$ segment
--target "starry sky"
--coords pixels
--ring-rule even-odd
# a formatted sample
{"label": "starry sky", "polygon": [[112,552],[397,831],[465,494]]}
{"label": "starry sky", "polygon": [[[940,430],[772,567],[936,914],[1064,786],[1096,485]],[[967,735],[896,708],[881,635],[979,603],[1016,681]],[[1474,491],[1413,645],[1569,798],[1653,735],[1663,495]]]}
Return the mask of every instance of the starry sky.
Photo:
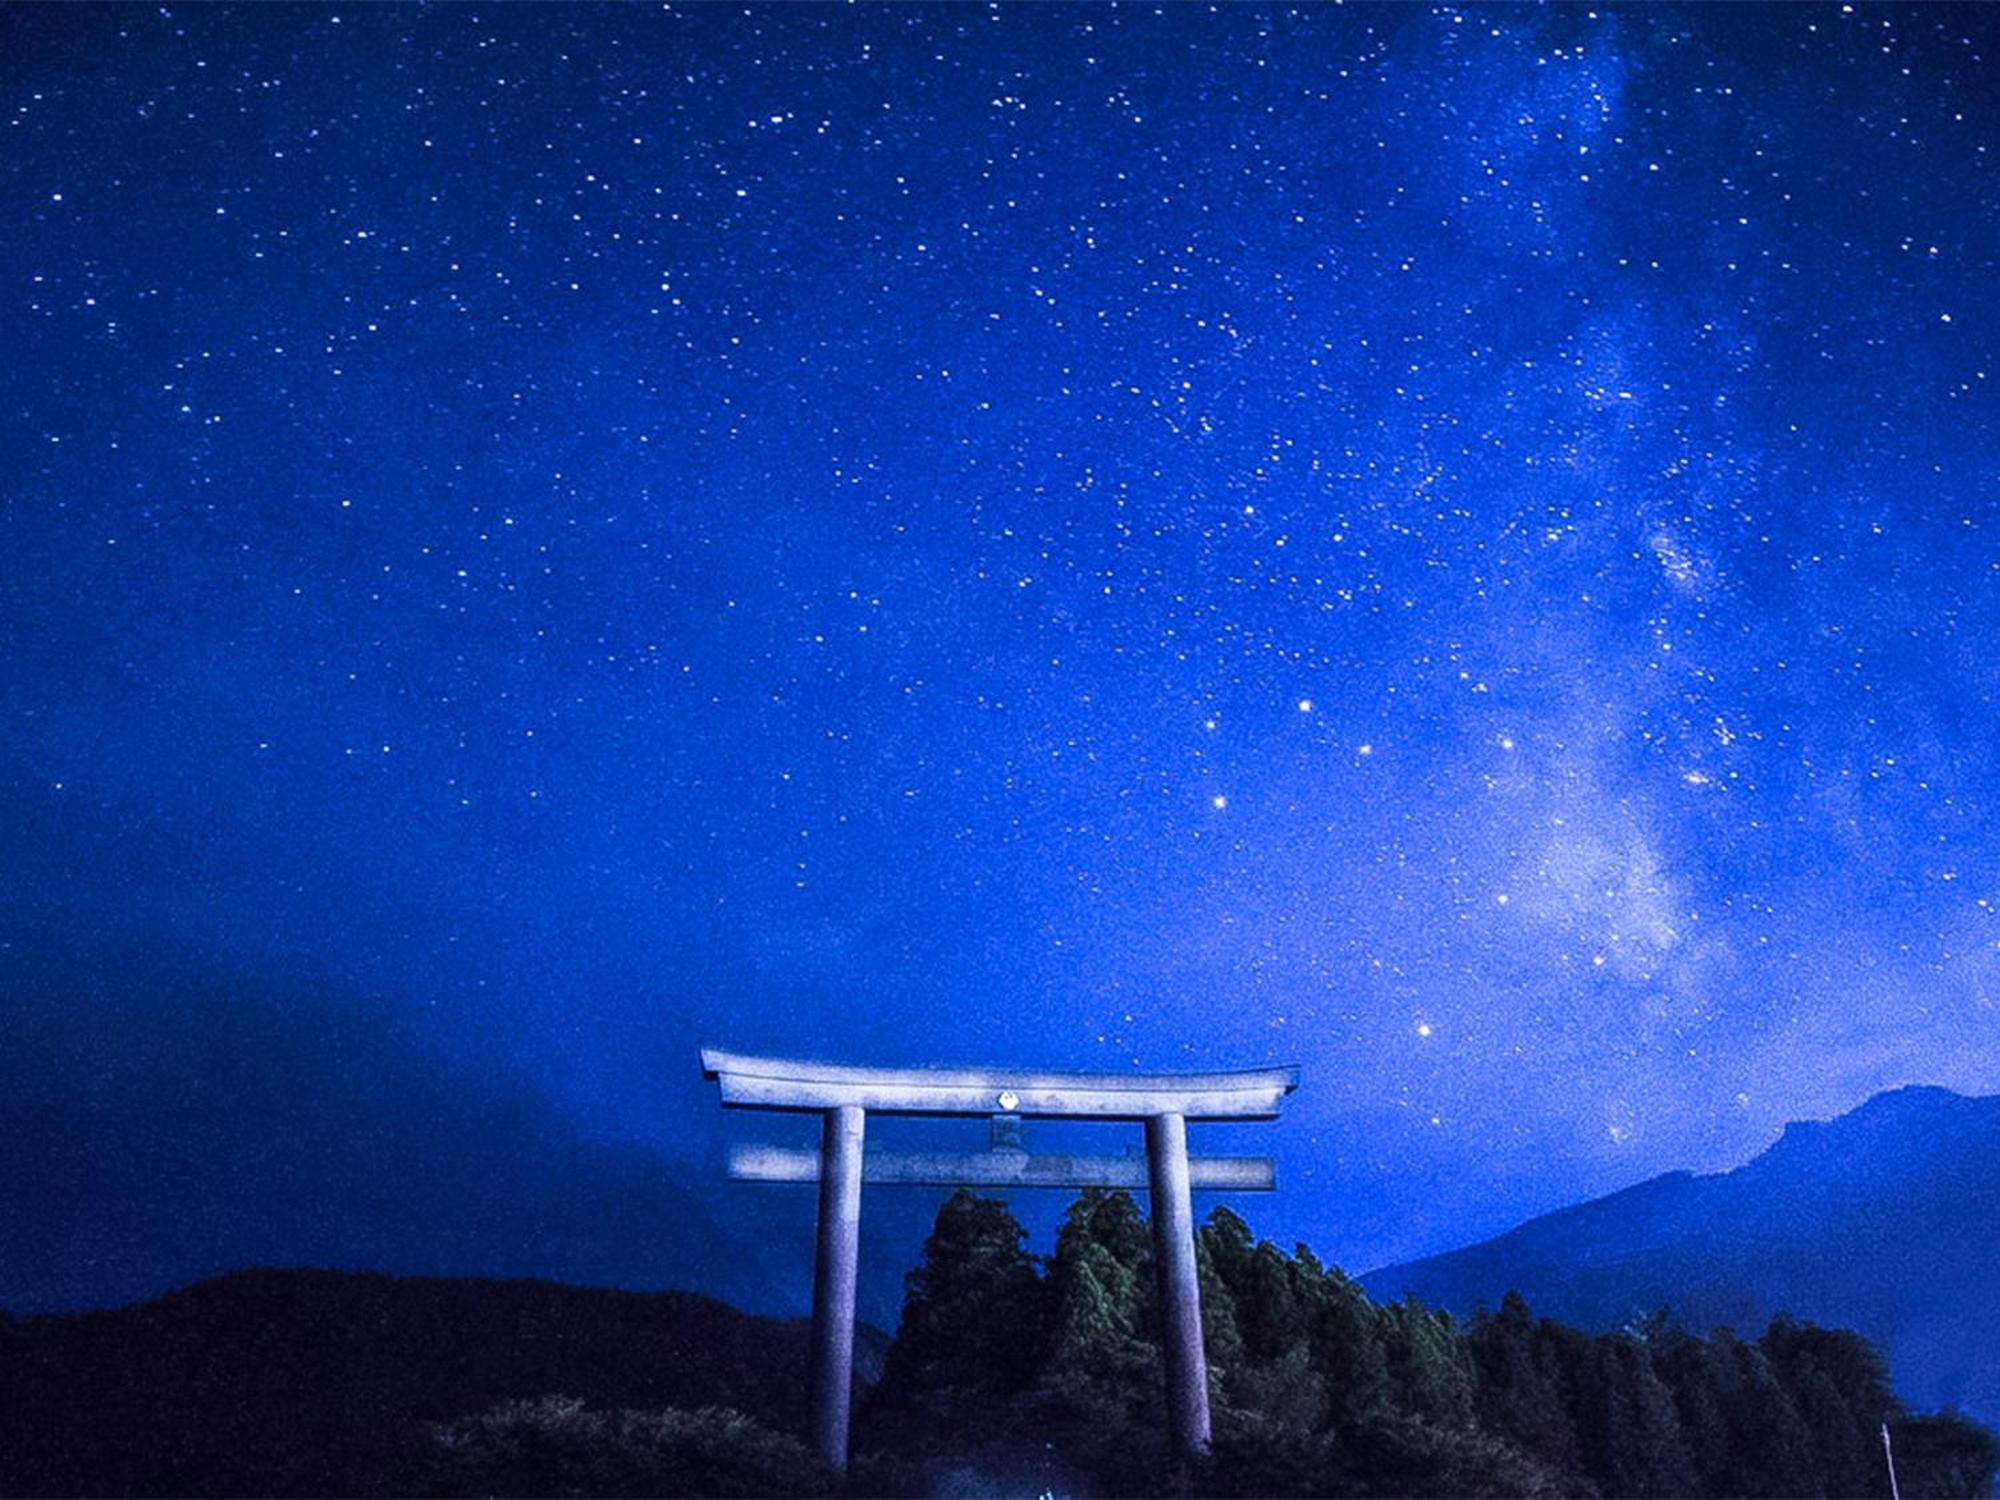
{"label": "starry sky", "polygon": [[[1832,1115],[1898,1083],[2000,1090],[1999,428],[1994,401],[2000,275],[2000,11],[1946,6],[182,6],[15,6],[1,14],[0,360],[0,989],[13,1019],[2,1119],[21,1141],[0,1188],[15,1227],[0,1304],[74,1304],[262,1257],[734,1286],[719,1142],[790,1128],[722,1116],[694,1061],[698,1043],[887,1063],[990,1061],[1097,1070],[1303,1066],[1280,1125],[1197,1129],[1197,1145],[1274,1153],[1283,1191],[1244,1207],[1258,1229],[1360,1270],[1455,1245],[1664,1170],[1733,1166],[1794,1118]],[[803,1300],[811,1197],[759,1189],[763,1245],[778,1299]],[[720,1206],[711,1240],[678,1251],[626,1189],[650,1177]]]}

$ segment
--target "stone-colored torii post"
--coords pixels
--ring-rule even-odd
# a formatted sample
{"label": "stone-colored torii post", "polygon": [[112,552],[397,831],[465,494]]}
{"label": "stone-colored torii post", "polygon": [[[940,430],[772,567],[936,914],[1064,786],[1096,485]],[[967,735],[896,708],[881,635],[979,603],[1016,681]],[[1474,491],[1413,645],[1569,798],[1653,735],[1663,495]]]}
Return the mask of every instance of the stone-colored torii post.
{"label": "stone-colored torii post", "polygon": [[[1271,1191],[1276,1183],[1270,1158],[1188,1156],[1185,1127],[1189,1121],[1276,1119],[1280,1099],[1298,1086],[1296,1067],[1204,1074],[1065,1074],[997,1069],[881,1069],[743,1056],[706,1048],[700,1053],[704,1076],[718,1082],[724,1107],[819,1113],[823,1120],[818,1152],[737,1144],[729,1153],[729,1176],[735,1180],[819,1185],[813,1317],[812,1434],[817,1455],[838,1474],[847,1467],[861,1188],[865,1184],[1024,1188],[1141,1187],[1150,1193],[1172,1445],[1182,1460],[1204,1454],[1210,1442],[1210,1414],[1194,1243],[1190,1190]],[[983,1153],[865,1153],[866,1116],[871,1113],[925,1116],[991,1116],[996,1148]],[[1022,1117],[1143,1122],[1147,1158],[1029,1155],[1016,1144]]]}

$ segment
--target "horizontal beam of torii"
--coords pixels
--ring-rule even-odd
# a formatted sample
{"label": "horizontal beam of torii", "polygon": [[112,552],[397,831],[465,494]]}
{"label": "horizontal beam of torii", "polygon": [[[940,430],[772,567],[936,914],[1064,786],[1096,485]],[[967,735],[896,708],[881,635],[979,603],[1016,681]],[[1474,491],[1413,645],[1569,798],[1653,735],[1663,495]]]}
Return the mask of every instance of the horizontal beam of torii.
{"label": "horizontal beam of torii", "polygon": [[882,1069],[741,1056],[705,1047],[701,1053],[704,1076],[719,1082],[725,1107],[815,1111],[852,1104],[874,1112],[930,1116],[1016,1114],[1021,1116],[1140,1120],[1171,1112],[1188,1120],[1275,1119],[1280,1099],[1298,1086],[1296,1067],[1202,1074],[1070,1074],[998,1069]]}
{"label": "horizontal beam of torii", "polygon": [[[1185,1126],[1189,1120],[1270,1120],[1299,1081],[1296,1067],[1199,1074],[1068,1074],[1006,1069],[881,1069],[747,1056],[706,1048],[700,1053],[704,1076],[717,1082],[725,1107],[821,1113],[822,1141],[818,1152],[738,1144],[729,1153],[729,1176],[735,1180],[819,1184],[819,1207],[814,1299],[812,1417],[816,1450],[830,1469],[843,1474],[847,1463],[860,1198],[862,1184],[1012,1187],[1145,1187],[1150,1192],[1173,1446],[1182,1459],[1200,1455],[1209,1445],[1210,1418],[1193,1235],[1191,1188],[1273,1191],[1276,1173],[1269,1158],[1188,1157]],[[994,1149],[984,1153],[864,1153],[865,1118],[871,1112],[923,1116],[986,1116],[994,1120]],[[1018,1145],[1022,1117],[1144,1122],[1146,1158],[1030,1154]]]}
{"label": "horizontal beam of torii", "polygon": [[[962,1187],[1076,1188],[1089,1187],[1143,1190],[1149,1187],[1148,1163],[1141,1157],[1031,1155],[1023,1150],[998,1149],[971,1153],[864,1153],[862,1184]],[[816,1151],[741,1144],[730,1147],[727,1165],[732,1180],[772,1183],[805,1183],[821,1181],[822,1155]],[[1275,1172],[1271,1158],[1190,1156],[1188,1163],[1191,1189],[1266,1192],[1275,1190]]]}

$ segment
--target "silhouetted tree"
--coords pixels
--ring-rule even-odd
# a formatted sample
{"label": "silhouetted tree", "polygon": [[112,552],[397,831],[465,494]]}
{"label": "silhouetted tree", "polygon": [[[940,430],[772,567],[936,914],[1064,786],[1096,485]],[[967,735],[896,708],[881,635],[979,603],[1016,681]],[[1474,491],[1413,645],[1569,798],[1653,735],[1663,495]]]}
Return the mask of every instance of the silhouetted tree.
{"label": "silhouetted tree", "polygon": [[1225,1207],[1217,1207],[1196,1233],[1196,1256],[1205,1348],[1210,1376],[1212,1396],[1225,1398],[1231,1380],[1248,1359],[1230,1274],[1252,1248],[1252,1235],[1243,1220]]}
{"label": "silhouetted tree", "polygon": [[1646,1346],[1625,1335],[1605,1335],[1573,1347],[1580,1362],[1569,1371],[1569,1384],[1575,1404],[1573,1418],[1587,1471],[1604,1494],[1633,1497],[1680,1497],[1697,1489],[1696,1469],[1685,1445],[1673,1395],[1654,1371]]}
{"label": "silhouetted tree", "polygon": [[1289,1263],[1306,1305],[1313,1367],[1325,1378],[1335,1425],[1351,1428],[1388,1409],[1390,1398],[1389,1374],[1379,1312],[1359,1285],[1338,1269],[1323,1266],[1305,1245],[1297,1245]]}
{"label": "silhouetted tree", "polygon": [[1025,1232],[1003,1202],[960,1189],[941,1206],[918,1267],[908,1274],[899,1329],[872,1401],[883,1421],[911,1418],[952,1428],[983,1421],[1036,1376],[1044,1353],[1045,1292],[1034,1259],[1024,1251]]}
{"label": "silhouetted tree", "polygon": [[1481,1422],[1560,1472],[1579,1473],[1583,1468],[1571,1417],[1562,1357],[1567,1331],[1545,1321],[1538,1325],[1518,1292],[1508,1291],[1496,1313],[1479,1313],[1466,1336],[1479,1381],[1477,1408]]}
{"label": "silhouetted tree", "polygon": [[1165,1461],[1163,1373],[1157,1335],[1157,1303],[1150,1229],[1130,1193],[1087,1188],[1068,1210],[1047,1268],[1048,1334],[1040,1373],[1016,1412],[1023,1429],[1040,1434],[1115,1493],[1159,1491],[1164,1485]]}
{"label": "silhouetted tree", "polygon": [[[1926,1416],[1903,1416],[1890,1423],[1901,1493],[1908,1500],[1975,1500],[1993,1495],[1996,1471],[2000,1471],[2000,1443],[1990,1431],[1956,1414],[1949,1412]],[[1882,1481],[1875,1481],[1868,1486],[1872,1493],[1882,1493]]]}
{"label": "silhouetted tree", "polygon": [[1669,1330],[1649,1339],[1648,1346],[1655,1372],[1672,1394],[1685,1450],[1695,1473],[1691,1493],[1713,1495],[1732,1493],[1728,1487],[1732,1470],[1731,1430],[1721,1402],[1732,1377],[1725,1369],[1726,1360],[1711,1341],[1677,1330]]}
{"label": "silhouetted tree", "polygon": [[1058,1234],[1056,1251],[1049,1265],[1050,1336],[1044,1374],[1085,1374],[1119,1380],[1158,1354],[1153,1329],[1156,1319],[1153,1261],[1149,1228],[1128,1192],[1087,1189],[1070,1208]]}
{"label": "silhouetted tree", "polygon": [[1411,1296],[1402,1302],[1381,1307],[1379,1321],[1392,1402],[1396,1408],[1446,1425],[1461,1426],[1473,1421],[1477,1377],[1470,1354],[1449,1314],[1428,1309]]}
{"label": "silhouetted tree", "polygon": [[1820,1491],[1830,1495],[1858,1495],[1878,1486],[1885,1476],[1879,1437],[1880,1426],[1899,1411],[1885,1361],[1875,1347],[1853,1332],[1824,1329],[1783,1316],[1774,1320],[1757,1345],[1790,1397],[1808,1434]]}
{"label": "silhouetted tree", "polygon": [[1725,1330],[1717,1330],[1709,1339],[1719,1356],[1713,1368],[1721,1382],[1720,1405],[1730,1432],[1728,1467],[1718,1478],[1719,1493],[1752,1498],[1797,1496],[1819,1493],[1812,1441],[1796,1407],[1760,1349]]}

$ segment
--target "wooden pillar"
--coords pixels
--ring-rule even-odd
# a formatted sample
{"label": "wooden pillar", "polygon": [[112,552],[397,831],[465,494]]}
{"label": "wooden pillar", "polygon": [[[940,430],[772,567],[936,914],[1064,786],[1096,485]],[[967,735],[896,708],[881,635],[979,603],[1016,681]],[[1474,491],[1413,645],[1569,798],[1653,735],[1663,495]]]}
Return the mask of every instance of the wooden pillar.
{"label": "wooden pillar", "polygon": [[1177,1459],[1185,1460],[1206,1455],[1210,1445],[1210,1410],[1195,1253],[1185,1119],[1179,1112],[1150,1116],[1146,1122],[1152,1222],[1162,1321],[1170,1434]]}
{"label": "wooden pillar", "polygon": [[813,1313],[812,1436],[817,1456],[838,1476],[847,1469],[859,1244],[858,1240],[865,1116],[860,1106],[842,1105],[826,1109],[823,1119]]}

